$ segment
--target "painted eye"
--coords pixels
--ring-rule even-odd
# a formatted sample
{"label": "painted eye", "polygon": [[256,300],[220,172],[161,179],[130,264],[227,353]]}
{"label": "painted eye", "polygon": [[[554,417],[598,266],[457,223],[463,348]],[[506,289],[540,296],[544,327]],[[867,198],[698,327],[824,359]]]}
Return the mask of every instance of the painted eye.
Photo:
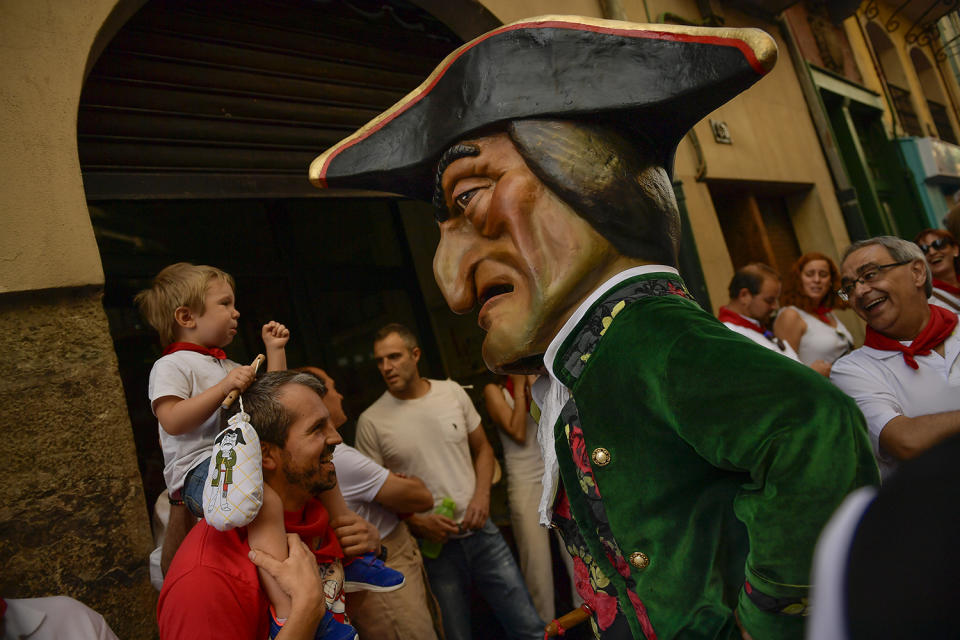
{"label": "painted eye", "polygon": [[454,205],[460,212],[464,212],[471,201],[475,197],[479,191],[479,188],[475,188],[466,191],[458,195],[454,200]]}

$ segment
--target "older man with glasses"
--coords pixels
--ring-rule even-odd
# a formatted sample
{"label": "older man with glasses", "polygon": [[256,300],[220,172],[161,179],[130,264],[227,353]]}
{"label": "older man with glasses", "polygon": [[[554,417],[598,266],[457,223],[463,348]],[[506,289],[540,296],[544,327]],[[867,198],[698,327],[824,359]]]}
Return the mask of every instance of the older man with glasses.
{"label": "older man with glasses", "polygon": [[855,400],[865,416],[881,475],[885,479],[893,473],[900,461],[915,457],[939,442],[960,431],[960,336],[957,331],[958,316],[949,310],[927,303],[932,289],[931,275],[923,254],[916,244],[889,235],[856,242],[846,250],[841,267],[841,287],[838,293],[868,325],[864,346],[839,360],[833,366],[830,380]]}

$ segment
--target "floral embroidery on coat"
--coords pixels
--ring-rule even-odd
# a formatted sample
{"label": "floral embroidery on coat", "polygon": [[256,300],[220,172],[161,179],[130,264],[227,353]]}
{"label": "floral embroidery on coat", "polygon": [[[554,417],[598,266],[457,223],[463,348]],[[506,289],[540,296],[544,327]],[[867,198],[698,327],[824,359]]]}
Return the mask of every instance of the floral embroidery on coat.
{"label": "floral embroidery on coat", "polygon": [[[616,588],[591,554],[570,511],[569,498],[561,486],[554,507],[554,522],[559,528],[569,552],[574,559],[575,583],[577,591],[594,613],[592,620],[595,632],[606,638],[630,637],[629,626],[618,601]],[[596,532],[607,560],[612,564],[624,579],[630,600],[647,640],[656,640],[656,635],[643,604],[633,591],[636,586],[624,557],[613,536],[590,463],[575,406],[571,400],[561,413],[561,418],[565,423],[564,431],[579,482],[579,486],[589,506],[591,521],[588,526]]]}
{"label": "floral embroidery on coat", "polygon": [[[644,605],[635,592],[636,583],[612,532],[590,461],[575,402],[572,397],[561,412],[560,421],[574,466],[578,487],[588,507],[590,522],[578,522],[573,518],[566,489],[562,480],[553,508],[553,522],[557,526],[574,561],[576,589],[594,613],[591,619],[595,634],[608,638],[631,638],[631,632],[617,596],[617,589],[592,556],[580,531],[594,532],[606,558],[624,580],[627,595],[647,640],[656,640],[656,635]],[[584,321],[584,326],[568,349],[559,376],[571,388],[584,369],[597,344],[621,312],[634,301],[653,296],[677,295],[689,299],[693,299],[679,279],[669,276],[626,281],[593,308]],[[558,440],[558,455],[565,455],[560,449]]]}

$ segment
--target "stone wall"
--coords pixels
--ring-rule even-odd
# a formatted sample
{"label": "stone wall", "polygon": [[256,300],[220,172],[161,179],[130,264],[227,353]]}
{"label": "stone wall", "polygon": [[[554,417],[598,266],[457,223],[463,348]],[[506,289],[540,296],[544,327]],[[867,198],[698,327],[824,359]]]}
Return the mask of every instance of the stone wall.
{"label": "stone wall", "polygon": [[0,353],[4,354],[4,371],[0,378],[0,425],[4,466],[0,481],[0,593],[5,597],[29,597],[62,594],[72,596],[103,614],[120,639],[156,638],[155,610],[156,594],[149,582],[147,558],[152,546],[148,517],[120,376],[98,287],[0,295]]}

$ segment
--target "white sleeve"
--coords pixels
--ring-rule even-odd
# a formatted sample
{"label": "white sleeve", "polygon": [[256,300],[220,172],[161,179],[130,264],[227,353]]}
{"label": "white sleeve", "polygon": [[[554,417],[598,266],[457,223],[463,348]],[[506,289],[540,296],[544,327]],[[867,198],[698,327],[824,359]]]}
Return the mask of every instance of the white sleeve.
{"label": "white sleeve", "polygon": [[893,419],[903,414],[903,410],[895,395],[886,387],[883,378],[874,375],[849,356],[838,359],[833,365],[830,374],[830,380],[846,394],[854,399],[866,419],[870,437],[875,453],[880,454],[879,437],[884,427]]}
{"label": "white sleeve", "polygon": [[345,500],[352,509],[352,503],[366,503],[373,502],[389,475],[389,471],[352,447],[345,444],[341,444],[336,447],[333,459],[335,466],[338,484]]}
{"label": "white sleeve", "polygon": [[150,372],[148,386],[148,395],[152,408],[154,400],[168,396],[173,396],[183,399],[190,399],[193,394],[192,376],[173,358],[163,357],[155,362]]}
{"label": "white sleeve", "polygon": [[356,433],[356,449],[363,454],[378,464],[382,465],[384,460],[377,435],[375,426],[365,412],[358,418]]}
{"label": "white sleeve", "polygon": [[462,386],[451,380],[454,390],[455,395],[462,411],[467,427],[468,433],[472,433],[480,424],[481,418],[479,414],[476,410],[469,396]]}

